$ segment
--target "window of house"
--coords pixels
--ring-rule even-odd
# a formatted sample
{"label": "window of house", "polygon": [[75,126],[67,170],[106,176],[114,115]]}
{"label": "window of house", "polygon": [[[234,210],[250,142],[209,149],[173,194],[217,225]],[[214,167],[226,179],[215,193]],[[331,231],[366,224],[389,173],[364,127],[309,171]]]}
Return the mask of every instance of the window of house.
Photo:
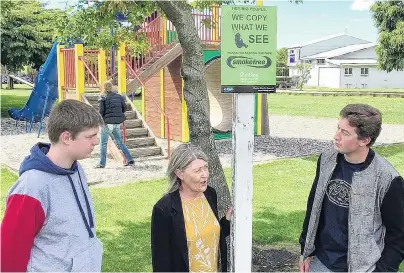
{"label": "window of house", "polygon": [[350,76],[354,73],[352,73],[352,68],[345,68],[344,73],[345,76]]}
{"label": "window of house", "polygon": [[294,63],[296,62],[296,58],[295,55],[294,50],[289,50],[289,55],[288,53],[289,57],[289,63]]}
{"label": "window of house", "polygon": [[369,68],[361,68],[361,76],[368,76],[369,74]]}
{"label": "window of house", "polygon": [[325,64],[325,59],[318,59],[317,62],[319,64]]}

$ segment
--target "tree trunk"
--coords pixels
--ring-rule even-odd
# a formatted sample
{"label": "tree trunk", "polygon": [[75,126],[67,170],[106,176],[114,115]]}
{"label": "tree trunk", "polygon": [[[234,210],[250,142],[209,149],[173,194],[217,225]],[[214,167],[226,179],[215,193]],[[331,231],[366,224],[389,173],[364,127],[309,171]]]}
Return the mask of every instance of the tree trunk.
{"label": "tree trunk", "polygon": [[32,70],[30,74],[30,78],[31,77],[33,83],[35,83],[36,75],[37,77],[38,71],[33,69]]}
{"label": "tree trunk", "polygon": [[7,89],[11,89],[10,90],[14,89],[14,79],[7,75]]}
{"label": "tree trunk", "polygon": [[261,130],[262,135],[270,135],[270,129],[268,111],[267,94],[263,94],[262,97],[262,112],[261,110],[262,116],[262,123]]}
{"label": "tree trunk", "polygon": [[188,121],[190,133],[190,141],[203,149],[209,159],[209,170],[210,174],[209,183],[217,191],[218,197],[218,203],[219,217],[223,217],[231,203],[230,193],[226,182],[222,166],[219,159],[211,130],[210,113],[208,94],[205,78],[205,66],[203,62],[203,54],[201,42],[193,19],[191,6],[185,1],[155,1],[175,27],[177,32],[178,38],[183,50],[183,58],[181,71],[184,82],[184,96],[188,109]]}

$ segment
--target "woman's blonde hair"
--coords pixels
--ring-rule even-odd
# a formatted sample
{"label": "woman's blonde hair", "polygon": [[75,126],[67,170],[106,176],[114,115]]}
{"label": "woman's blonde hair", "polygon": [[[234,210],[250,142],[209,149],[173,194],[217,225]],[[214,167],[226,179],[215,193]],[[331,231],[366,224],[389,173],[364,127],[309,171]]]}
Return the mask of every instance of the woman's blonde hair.
{"label": "woman's blonde hair", "polygon": [[112,92],[113,85],[112,84],[110,81],[106,81],[103,86],[104,88],[104,92]]}
{"label": "woman's blonde hair", "polygon": [[187,143],[188,144],[181,144],[176,148],[173,151],[171,155],[167,170],[167,174],[169,181],[169,192],[173,192],[177,190],[181,186],[181,181],[178,177],[175,172],[178,170],[183,170],[196,159],[201,159],[208,163],[208,159],[205,153],[201,149],[201,148],[195,145]]}

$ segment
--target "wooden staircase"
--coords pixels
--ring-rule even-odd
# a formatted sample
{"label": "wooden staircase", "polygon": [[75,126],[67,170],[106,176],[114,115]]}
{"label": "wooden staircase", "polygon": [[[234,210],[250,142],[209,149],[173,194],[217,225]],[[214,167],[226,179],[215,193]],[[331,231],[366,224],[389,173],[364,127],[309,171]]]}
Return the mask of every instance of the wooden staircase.
{"label": "wooden staircase", "polygon": [[[152,57],[148,57],[146,60],[146,64],[137,69],[136,73],[142,82],[144,83],[152,76],[159,72],[161,68],[165,67],[181,55],[183,51],[181,45],[178,43],[174,42],[169,45],[164,49],[160,51],[155,53]],[[126,87],[127,93],[129,95],[141,86],[141,84],[135,76],[131,74],[131,78],[129,79]]]}
{"label": "wooden staircase", "polygon": [[[134,158],[164,156],[166,156],[164,150],[159,146],[155,136],[142,118],[140,114],[133,105],[128,98],[129,97],[124,96],[127,102],[127,107],[128,111],[125,112],[126,120],[124,123],[126,128],[126,141],[125,143],[129,150],[131,154]],[[87,103],[91,105],[99,111],[99,94],[84,94],[84,97]],[[120,159],[115,156],[113,152],[114,159]],[[115,149],[118,149],[114,143]]]}

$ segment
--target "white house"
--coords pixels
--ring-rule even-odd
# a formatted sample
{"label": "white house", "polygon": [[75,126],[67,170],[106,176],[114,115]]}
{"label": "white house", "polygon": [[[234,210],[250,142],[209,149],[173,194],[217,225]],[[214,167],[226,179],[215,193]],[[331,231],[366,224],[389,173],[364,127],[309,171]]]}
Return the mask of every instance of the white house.
{"label": "white house", "polygon": [[302,62],[311,64],[311,77],[307,85],[310,86],[318,86],[336,88],[404,88],[404,71],[393,71],[389,73],[378,70],[375,50],[376,44],[344,34],[339,34],[301,45],[288,48],[288,64],[291,77],[298,74],[296,67],[297,63]]}

